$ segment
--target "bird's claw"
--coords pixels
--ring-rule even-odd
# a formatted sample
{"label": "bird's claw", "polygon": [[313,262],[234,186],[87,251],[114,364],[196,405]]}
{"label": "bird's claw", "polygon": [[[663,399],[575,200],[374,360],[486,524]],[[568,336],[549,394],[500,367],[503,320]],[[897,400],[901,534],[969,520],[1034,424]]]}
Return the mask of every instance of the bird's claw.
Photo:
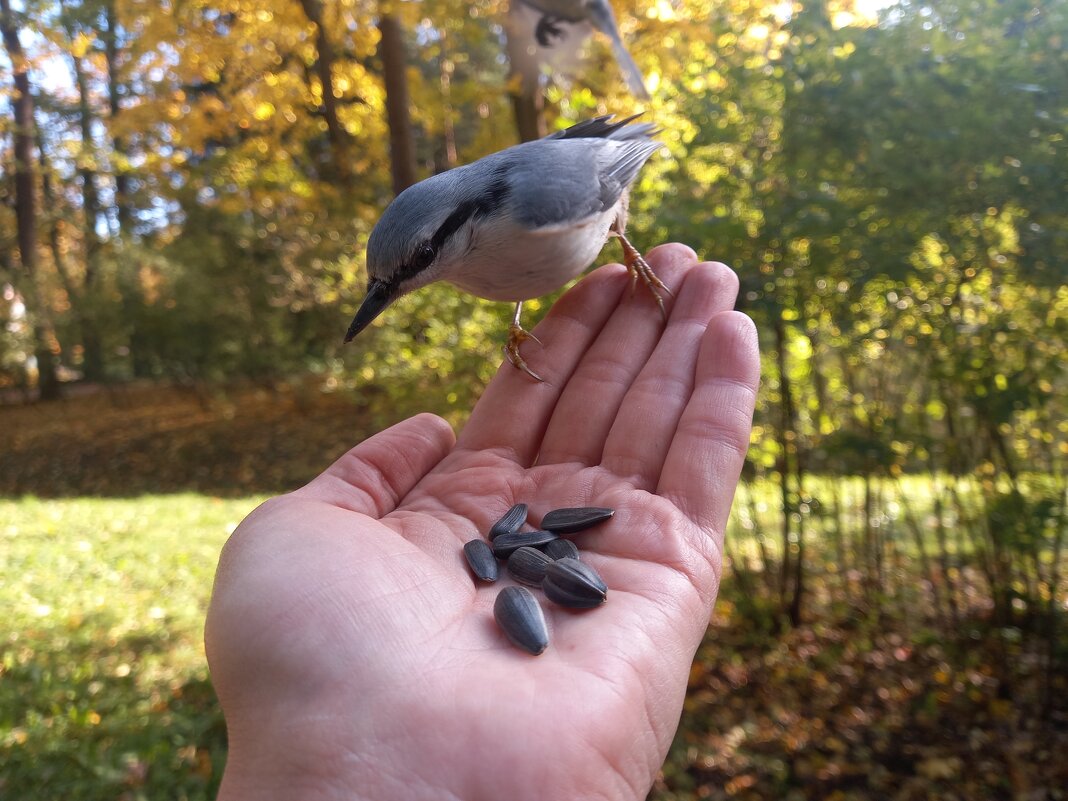
{"label": "bird's claw", "polygon": [[503,347],[506,357],[513,366],[521,370],[539,382],[545,381],[540,375],[531,370],[520,354],[519,349],[520,344],[527,340],[532,340],[538,344],[542,344],[538,338],[518,325],[513,323],[510,327],[508,343]]}
{"label": "bird's claw", "polygon": [[667,315],[664,299],[665,293],[670,299],[674,295],[667,286],[662,282],[642,256],[625,237],[620,235],[620,239],[624,253],[624,263],[627,268],[631,278],[631,295],[635,290],[639,279],[647,286],[656,301],[662,317],[666,323]]}
{"label": "bird's claw", "polygon": [[559,20],[553,17],[548,15],[540,17],[535,29],[535,37],[539,45],[544,48],[552,47],[552,38],[563,38],[563,31],[559,24]]}

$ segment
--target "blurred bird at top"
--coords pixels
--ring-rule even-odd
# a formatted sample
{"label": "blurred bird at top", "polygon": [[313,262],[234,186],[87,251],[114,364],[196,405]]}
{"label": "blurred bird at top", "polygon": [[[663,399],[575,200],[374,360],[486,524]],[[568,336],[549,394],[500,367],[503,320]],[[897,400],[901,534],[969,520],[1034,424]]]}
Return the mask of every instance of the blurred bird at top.
{"label": "blurred bird at top", "polygon": [[[521,27],[523,21],[519,13],[522,8],[530,9],[540,15],[532,34],[539,47],[558,56],[561,52],[565,60],[573,60],[577,50],[588,36],[590,26],[605,34],[610,40],[615,58],[632,95],[639,100],[648,101],[650,97],[645,85],[643,75],[624,45],[609,0],[513,0],[512,7],[513,20]],[[528,74],[538,71],[536,60],[527,59],[525,63],[518,65],[520,72]]]}

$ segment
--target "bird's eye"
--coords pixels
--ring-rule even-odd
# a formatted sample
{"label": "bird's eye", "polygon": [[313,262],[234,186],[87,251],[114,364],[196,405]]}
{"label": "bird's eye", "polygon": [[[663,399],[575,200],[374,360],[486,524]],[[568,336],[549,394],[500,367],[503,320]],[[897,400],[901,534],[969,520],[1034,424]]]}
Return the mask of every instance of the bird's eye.
{"label": "bird's eye", "polygon": [[430,265],[436,255],[436,249],[429,243],[424,243],[417,248],[411,262],[411,267],[417,271],[424,269]]}

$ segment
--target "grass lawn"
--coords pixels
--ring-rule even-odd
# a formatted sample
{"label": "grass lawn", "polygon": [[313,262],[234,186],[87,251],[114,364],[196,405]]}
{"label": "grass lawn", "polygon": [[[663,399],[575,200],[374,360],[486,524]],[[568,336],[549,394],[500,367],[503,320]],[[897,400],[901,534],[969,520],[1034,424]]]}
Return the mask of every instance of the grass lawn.
{"label": "grass lawn", "polygon": [[225,760],[225,733],[208,677],[202,642],[203,621],[219,550],[229,533],[260,498],[224,500],[191,493],[126,499],[0,500],[0,644],[0,797],[41,801],[87,799],[213,799]]}

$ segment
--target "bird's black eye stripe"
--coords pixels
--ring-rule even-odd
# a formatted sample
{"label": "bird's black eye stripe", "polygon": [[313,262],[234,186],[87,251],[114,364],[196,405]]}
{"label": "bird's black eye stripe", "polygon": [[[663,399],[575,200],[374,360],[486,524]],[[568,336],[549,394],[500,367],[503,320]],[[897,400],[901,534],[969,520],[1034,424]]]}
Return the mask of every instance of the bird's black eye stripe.
{"label": "bird's black eye stripe", "polygon": [[495,173],[486,190],[481,196],[460,204],[445,220],[431,238],[430,245],[438,252],[445,242],[469,220],[475,217],[486,217],[497,211],[507,198],[509,191],[504,172],[502,168]]}
{"label": "bird's black eye stripe", "polygon": [[497,171],[484,193],[475,199],[466,201],[458,205],[454,210],[442,223],[429,240],[422,243],[418,246],[409,262],[399,271],[394,280],[399,283],[411,278],[429,267],[448,240],[470,220],[477,217],[486,217],[497,211],[507,198],[509,191],[503,168]]}
{"label": "bird's black eye stripe", "polygon": [[407,264],[403,265],[393,277],[391,281],[394,285],[402,283],[426,269],[433,261],[437,253],[437,249],[432,242],[424,242],[416,248],[415,252]]}

